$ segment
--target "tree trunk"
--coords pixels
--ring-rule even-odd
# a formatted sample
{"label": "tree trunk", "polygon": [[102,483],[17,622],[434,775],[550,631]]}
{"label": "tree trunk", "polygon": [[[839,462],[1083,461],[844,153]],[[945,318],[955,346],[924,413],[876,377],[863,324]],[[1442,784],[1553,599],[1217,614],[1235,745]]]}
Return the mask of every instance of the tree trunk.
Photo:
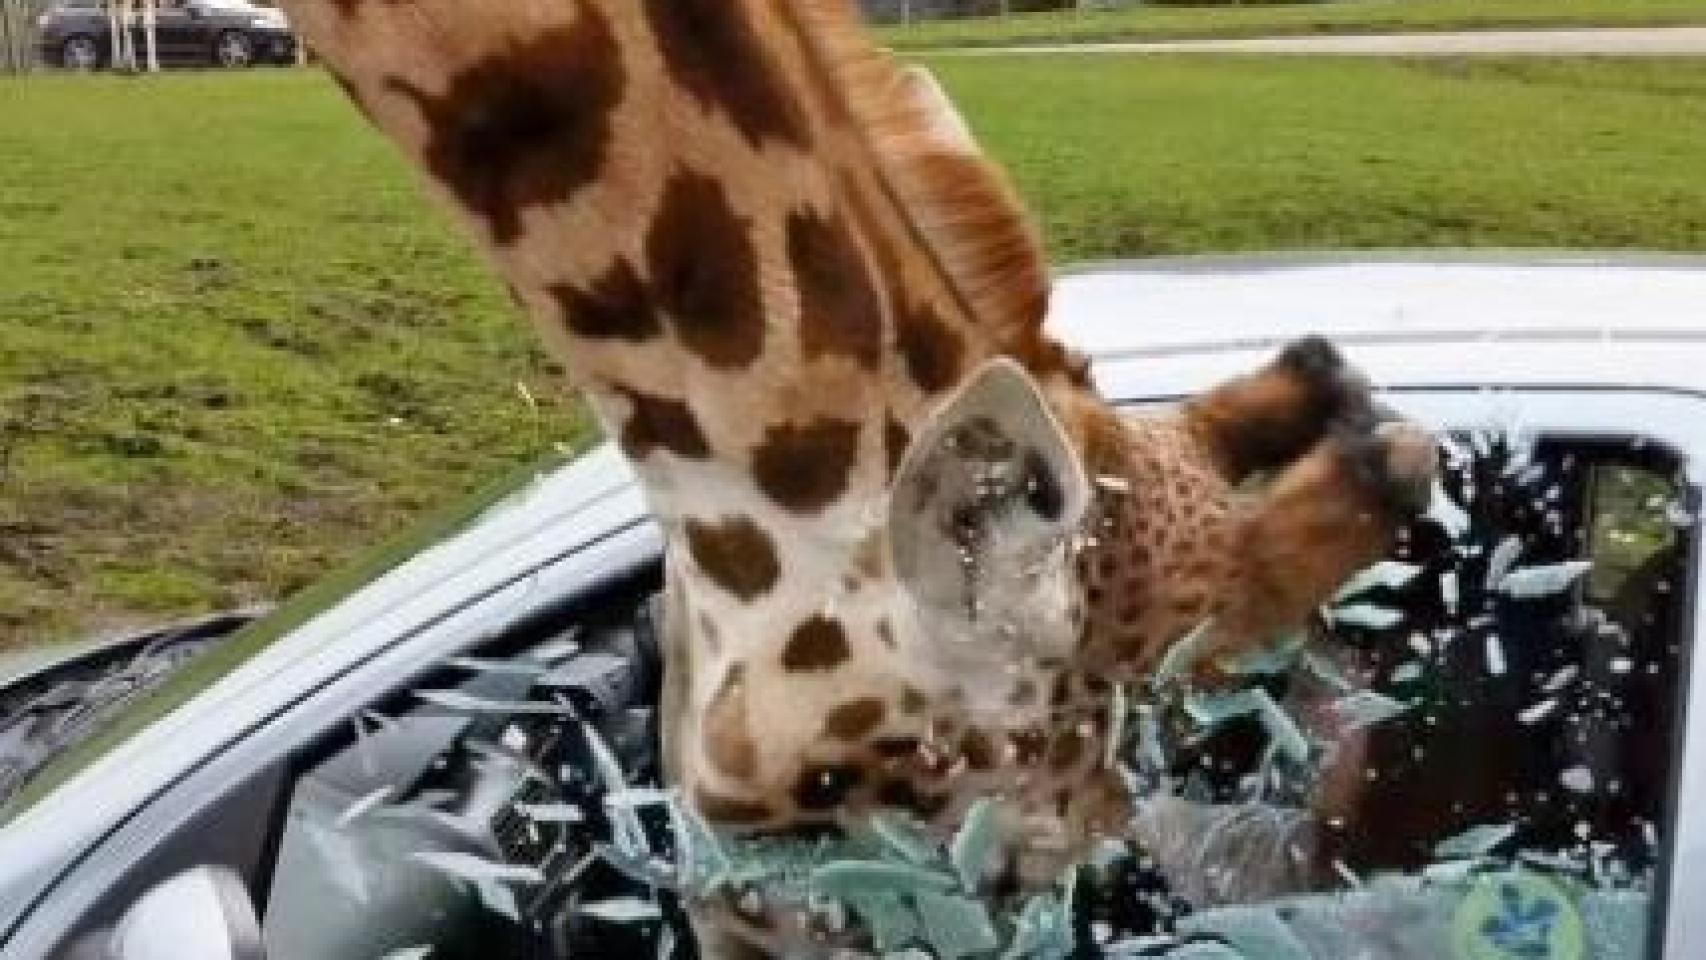
{"label": "tree trunk", "polygon": [[131,10],[126,0],[116,0],[109,7],[109,17],[112,23],[111,42],[111,68],[116,71],[133,71],[135,67],[133,44]]}
{"label": "tree trunk", "polygon": [[152,73],[160,72],[160,65],[158,57],[157,30],[157,0],[142,0],[142,16],[146,56],[147,70]]}
{"label": "tree trunk", "polygon": [[10,0],[0,0],[0,71],[17,72],[21,69],[16,57],[17,45],[13,37],[15,4]]}

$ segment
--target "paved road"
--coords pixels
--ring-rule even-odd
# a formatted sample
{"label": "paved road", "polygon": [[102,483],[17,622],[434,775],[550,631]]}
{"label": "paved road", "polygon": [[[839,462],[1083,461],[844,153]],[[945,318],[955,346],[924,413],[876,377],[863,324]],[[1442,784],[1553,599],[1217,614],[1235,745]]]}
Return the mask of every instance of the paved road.
{"label": "paved road", "polygon": [[956,50],[959,55],[1008,55],[1018,53],[1234,53],[1365,56],[1555,55],[1676,56],[1706,55],[1706,27],[1670,27],[1666,28],[1606,28],[1538,30],[1502,30],[1371,35],[1309,35],[1227,39],[1023,46]]}

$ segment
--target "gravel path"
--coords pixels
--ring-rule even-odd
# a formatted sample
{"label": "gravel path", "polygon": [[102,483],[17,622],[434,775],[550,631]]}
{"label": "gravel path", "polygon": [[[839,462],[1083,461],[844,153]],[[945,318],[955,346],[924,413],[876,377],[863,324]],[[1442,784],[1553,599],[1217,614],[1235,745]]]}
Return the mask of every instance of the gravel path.
{"label": "gravel path", "polygon": [[1100,43],[974,48],[943,52],[966,56],[1044,53],[1050,54],[1229,53],[1362,56],[1530,55],[1677,56],[1706,55],[1706,27],[1671,27],[1663,28],[1612,28],[1478,31],[1368,35],[1308,35],[1197,40]]}

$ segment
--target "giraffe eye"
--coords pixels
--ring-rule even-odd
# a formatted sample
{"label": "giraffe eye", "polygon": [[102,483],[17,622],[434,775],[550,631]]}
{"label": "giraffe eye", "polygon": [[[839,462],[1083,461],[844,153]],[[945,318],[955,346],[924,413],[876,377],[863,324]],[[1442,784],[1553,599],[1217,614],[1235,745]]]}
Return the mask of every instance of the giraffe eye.
{"label": "giraffe eye", "polygon": [[1050,522],[1059,520],[1063,512],[1065,497],[1064,492],[1045,459],[1034,449],[1026,454],[1023,487],[1026,505],[1040,517]]}

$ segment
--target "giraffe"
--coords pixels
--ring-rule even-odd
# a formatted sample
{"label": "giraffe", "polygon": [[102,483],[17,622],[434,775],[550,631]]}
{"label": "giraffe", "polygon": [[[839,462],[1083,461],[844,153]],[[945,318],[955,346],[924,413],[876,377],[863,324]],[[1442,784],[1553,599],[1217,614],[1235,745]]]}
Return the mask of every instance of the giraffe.
{"label": "giraffe", "polygon": [[[666,539],[665,767],[673,784],[713,828],[734,836],[842,829],[877,809],[901,809],[947,832],[979,796],[1000,795],[1005,865],[990,884],[1032,886],[1053,878],[1099,830],[1118,830],[1127,802],[1105,762],[1113,683],[1146,676],[1184,630],[1212,618],[1206,661],[1300,622],[1351,572],[1381,555],[1399,522],[1425,506],[1435,458],[1431,437],[1377,407],[1366,381],[1322,340],[1301,341],[1264,368],[1160,415],[1122,416],[1096,395],[1084,360],[1047,336],[1048,269],[1012,190],[927,73],[903,68],[869,46],[851,1],[831,0],[284,0],[290,16],[367,118],[397,144],[465,223],[633,465]],[[693,905],[706,956],[811,955],[861,944],[732,903]],[[1240,489],[1256,474],[1273,477],[1259,495]]]}

